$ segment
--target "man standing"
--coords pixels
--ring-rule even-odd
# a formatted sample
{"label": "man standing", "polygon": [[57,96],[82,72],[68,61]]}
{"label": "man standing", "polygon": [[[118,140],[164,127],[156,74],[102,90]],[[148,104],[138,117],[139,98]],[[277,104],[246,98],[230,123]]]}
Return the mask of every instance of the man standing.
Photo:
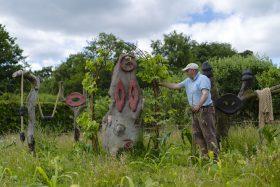
{"label": "man standing", "polygon": [[194,139],[194,146],[198,145],[202,154],[207,155],[209,151],[213,151],[215,158],[217,157],[219,152],[214,124],[214,117],[215,111],[213,106],[213,102],[211,98],[211,92],[210,94],[211,87],[211,83],[209,79],[204,75],[200,74],[198,65],[194,63],[190,63],[182,70],[189,77],[183,81],[179,83],[159,83],[159,85],[172,89],[179,89],[185,86],[188,100],[192,110],[192,131]]}

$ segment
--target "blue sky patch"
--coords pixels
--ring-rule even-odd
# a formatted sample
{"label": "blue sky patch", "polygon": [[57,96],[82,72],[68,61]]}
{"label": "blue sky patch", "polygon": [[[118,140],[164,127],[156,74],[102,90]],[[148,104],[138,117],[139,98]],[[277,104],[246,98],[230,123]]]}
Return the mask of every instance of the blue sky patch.
{"label": "blue sky patch", "polygon": [[229,16],[229,15],[226,14],[213,12],[212,9],[208,8],[205,8],[203,11],[203,12],[193,14],[189,15],[190,17],[190,19],[188,21],[189,24],[200,23],[208,23],[214,20],[221,19],[223,19]]}

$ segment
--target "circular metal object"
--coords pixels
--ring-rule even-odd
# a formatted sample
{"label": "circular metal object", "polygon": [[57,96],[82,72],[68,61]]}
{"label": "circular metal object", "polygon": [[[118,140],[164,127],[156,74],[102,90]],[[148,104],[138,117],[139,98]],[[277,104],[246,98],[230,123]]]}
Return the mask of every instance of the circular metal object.
{"label": "circular metal object", "polygon": [[134,70],[136,67],[135,57],[130,55],[124,55],[126,56],[122,56],[120,60],[120,66],[122,70],[126,72],[130,72]]}
{"label": "circular metal object", "polygon": [[86,100],[85,96],[84,96],[81,94],[77,92],[74,92],[69,95],[67,97],[65,101],[67,105],[73,107],[77,107],[82,105],[85,104]]}
{"label": "circular metal object", "polygon": [[236,95],[232,94],[229,93],[222,96],[218,99],[217,98],[216,104],[216,108],[223,112],[227,114],[233,114],[240,110],[242,106],[242,102]]}

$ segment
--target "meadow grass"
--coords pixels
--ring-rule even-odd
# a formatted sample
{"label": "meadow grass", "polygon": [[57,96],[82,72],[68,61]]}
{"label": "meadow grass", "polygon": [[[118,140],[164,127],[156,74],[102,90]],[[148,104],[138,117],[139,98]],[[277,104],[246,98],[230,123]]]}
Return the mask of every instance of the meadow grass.
{"label": "meadow grass", "polygon": [[[162,133],[160,137],[165,137],[165,141],[161,141],[160,148],[157,152],[153,150],[151,145],[147,150],[147,143],[151,133],[144,133],[144,140],[145,148],[133,150],[134,151],[121,154],[117,157],[113,157],[103,152],[98,154],[93,152],[89,144],[83,140],[77,143],[74,142],[72,133],[64,134],[52,133],[43,129],[38,129],[35,134],[36,138],[36,157],[29,154],[27,150],[27,143],[21,143],[17,134],[9,134],[1,137],[0,144],[0,186],[82,186],[192,186],[280,186],[280,138],[276,134],[273,138],[273,141],[266,141],[260,142],[259,135],[257,128],[252,125],[247,125],[232,127],[229,132],[228,138],[224,139],[220,144],[221,152],[217,161],[210,158],[196,157],[192,156],[191,146],[190,143],[183,144],[180,132],[174,128],[169,129]],[[279,125],[276,124],[279,130]]]}

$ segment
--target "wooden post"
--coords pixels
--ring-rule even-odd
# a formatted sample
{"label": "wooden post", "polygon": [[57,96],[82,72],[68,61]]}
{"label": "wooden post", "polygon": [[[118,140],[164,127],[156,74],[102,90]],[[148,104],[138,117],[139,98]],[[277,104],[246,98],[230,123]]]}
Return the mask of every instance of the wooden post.
{"label": "wooden post", "polygon": [[[223,137],[227,136],[231,123],[230,124],[229,116],[225,114],[220,111],[215,107],[215,122],[217,137],[219,143]],[[211,96],[215,106],[217,100],[220,96],[217,88],[215,84],[215,79],[214,79],[211,65],[210,65],[207,61],[202,64],[202,68],[203,74],[207,76],[210,79],[211,83]]]}

